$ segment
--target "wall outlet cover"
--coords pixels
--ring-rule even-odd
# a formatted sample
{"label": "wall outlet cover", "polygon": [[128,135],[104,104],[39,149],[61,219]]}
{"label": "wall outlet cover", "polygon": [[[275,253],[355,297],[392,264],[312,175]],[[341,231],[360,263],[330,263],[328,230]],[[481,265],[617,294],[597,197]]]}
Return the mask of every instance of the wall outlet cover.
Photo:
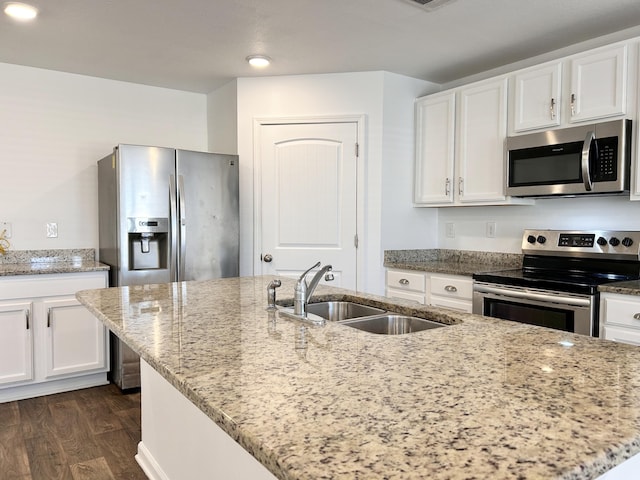
{"label": "wall outlet cover", "polygon": [[46,234],[47,238],[57,238],[58,236],[58,228],[57,223],[47,223],[46,226]]}
{"label": "wall outlet cover", "polygon": [[447,222],[445,223],[446,233],[446,237],[449,238],[455,238],[455,226],[453,222]]}
{"label": "wall outlet cover", "polygon": [[12,237],[12,224],[9,222],[0,222],[0,235],[4,230],[4,238],[8,239]]}

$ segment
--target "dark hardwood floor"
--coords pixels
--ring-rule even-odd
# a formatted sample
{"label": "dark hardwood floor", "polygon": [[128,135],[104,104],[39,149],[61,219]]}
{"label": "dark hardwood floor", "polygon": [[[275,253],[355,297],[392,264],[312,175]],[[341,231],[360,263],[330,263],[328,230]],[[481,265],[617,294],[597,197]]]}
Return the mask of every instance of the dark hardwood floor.
{"label": "dark hardwood floor", "polygon": [[140,438],[140,393],[124,394],[113,384],[104,386],[0,404],[0,480],[57,480],[94,480],[147,479],[134,458]]}

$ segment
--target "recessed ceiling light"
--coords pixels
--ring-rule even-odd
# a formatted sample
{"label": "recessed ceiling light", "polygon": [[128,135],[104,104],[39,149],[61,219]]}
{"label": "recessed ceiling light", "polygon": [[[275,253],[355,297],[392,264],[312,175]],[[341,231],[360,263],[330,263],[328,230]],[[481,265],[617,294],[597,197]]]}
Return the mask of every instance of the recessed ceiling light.
{"label": "recessed ceiling light", "polygon": [[38,13],[38,9],[32,6],[22,3],[12,2],[10,3],[6,3],[4,7],[4,12],[9,16],[17,20],[22,21],[27,21],[32,20],[36,17]]}
{"label": "recessed ceiling light", "polygon": [[247,62],[254,67],[261,68],[267,67],[271,62],[270,58],[266,56],[262,55],[251,55],[246,58]]}

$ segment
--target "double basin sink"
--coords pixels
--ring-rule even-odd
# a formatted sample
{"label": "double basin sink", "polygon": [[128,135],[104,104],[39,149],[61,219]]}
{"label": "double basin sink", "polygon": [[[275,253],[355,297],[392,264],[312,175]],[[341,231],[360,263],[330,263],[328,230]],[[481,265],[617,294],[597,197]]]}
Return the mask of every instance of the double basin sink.
{"label": "double basin sink", "polygon": [[351,302],[341,301],[329,301],[307,304],[307,312],[316,315],[329,321],[334,321],[347,326],[371,333],[389,335],[394,335],[411,333],[446,326],[443,324],[420,318],[392,313],[378,308]]}

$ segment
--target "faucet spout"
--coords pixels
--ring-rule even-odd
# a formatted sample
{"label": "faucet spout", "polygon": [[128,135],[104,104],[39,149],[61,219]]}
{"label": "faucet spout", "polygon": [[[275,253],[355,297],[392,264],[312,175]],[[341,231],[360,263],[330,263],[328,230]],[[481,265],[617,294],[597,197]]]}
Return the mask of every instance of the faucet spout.
{"label": "faucet spout", "polygon": [[322,276],[325,275],[325,280],[329,281],[333,279],[333,275],[329,273],[332,269],[332,265],[327,265],[315,274],[310,284],[307,284],[306,277],[311,270],[320,266],[322,262],[317,262],[317,263],[305,271],[300,277],[296,283],[294,293],[294,314],[301,317],[307,317],[306,306],[309,301]]}
{"label": "faucet spout", "polygon": [[331,281],[335,278],[331,272],[332,270],[332,265],[325,265],[321,270],[317,272],[309,284],[307,290],[305,301],[305,303],[309,303],[311,297],[315,289],[319,283],[323,274],[325,281]]}

